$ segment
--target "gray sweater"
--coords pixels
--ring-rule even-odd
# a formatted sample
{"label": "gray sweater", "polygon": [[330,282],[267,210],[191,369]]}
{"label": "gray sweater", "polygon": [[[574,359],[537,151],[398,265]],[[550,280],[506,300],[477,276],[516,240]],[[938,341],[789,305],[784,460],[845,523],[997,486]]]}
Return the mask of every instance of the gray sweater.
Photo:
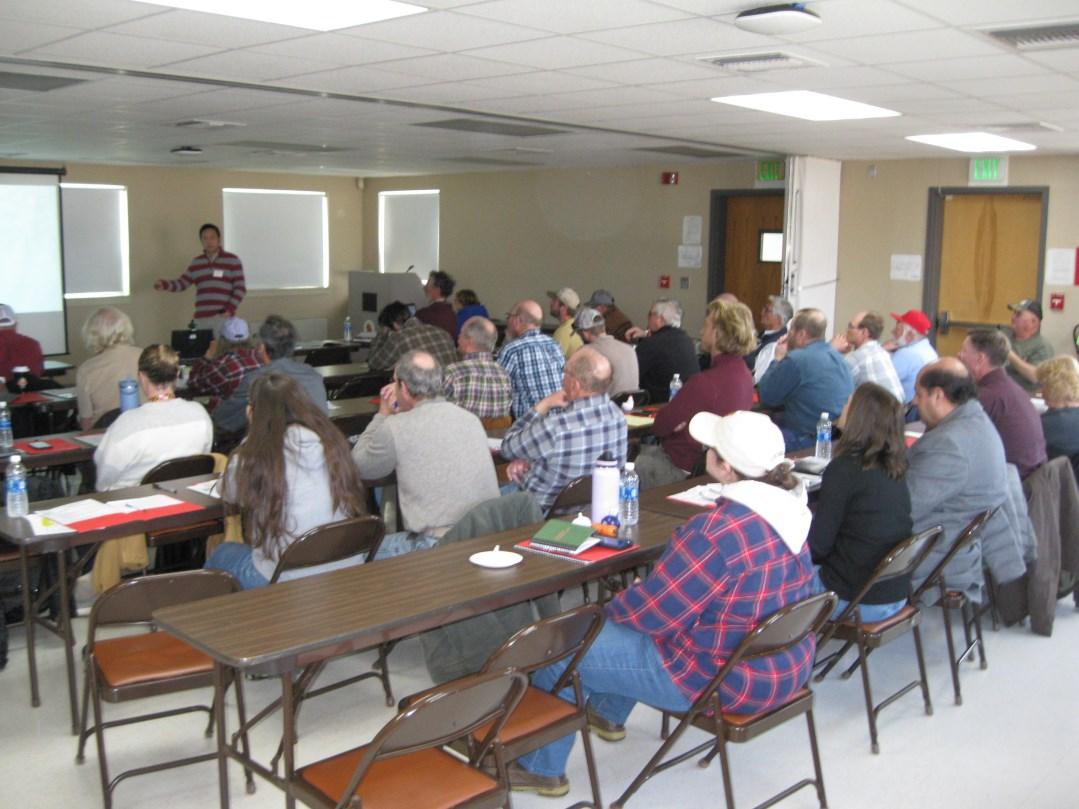
{"label": "gray sweater", "polygon": [[404,525],[407,530],[439,537],[476,505],[500,494],[485,430],[476,416],[440,397],[419,401],[413,409],[391,415],[377,414],[357,441],[352,454],[362,477],[366,480],[374,480],[396,472],[399,499]]}

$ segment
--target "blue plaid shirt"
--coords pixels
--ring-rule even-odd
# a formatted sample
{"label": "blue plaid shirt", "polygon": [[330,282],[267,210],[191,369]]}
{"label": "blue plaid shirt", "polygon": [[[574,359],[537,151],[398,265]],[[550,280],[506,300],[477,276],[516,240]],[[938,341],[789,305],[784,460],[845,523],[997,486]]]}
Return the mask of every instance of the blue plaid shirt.
{"label": "blue plaid shirt", "polygon": [[512,413],[515,418],[521,418],[539,401],[562,387],[562,380],[565,358],[557,343],[538,329],[534,329],[520,336],[503,346],[498,356],[498,362],[506,371],[512,383]]}
{"label": "blue plaid shirt", "polygon": [[542,509],[548,509],[563,488],[573,479],[590,473],[597,458],[606,452],[621,466],[625,463],[627,447],[627,429],[625,416],[605,393],[573,401],[564,409],[556,408],[541,416],[534,410],[529,410],[508,429],[503,440],[501,454],[506,459],[526,459],[532,464],[523,481],[523,487],[536,497]]}

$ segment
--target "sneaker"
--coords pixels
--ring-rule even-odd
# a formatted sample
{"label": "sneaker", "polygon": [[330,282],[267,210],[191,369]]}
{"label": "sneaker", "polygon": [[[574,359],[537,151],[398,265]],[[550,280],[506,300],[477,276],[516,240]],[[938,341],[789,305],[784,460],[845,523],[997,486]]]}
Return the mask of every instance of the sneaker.
{"label": "sneaker", "polygon": [[587,718],[590,729],[600,738],[605,741],[614,743],[622,741],[626,736],[626,730],[624,725],[614,723],[594,711],[590,705],[587,708]]}
{"label": "sneaker", "polygon": [[511,790],[534,792],[541,796],[548,797],[562,797],[569,793],[570,786],[567,776],[545,776],[533,773],[527,770],[515,762],[508,764],[508,774]]}

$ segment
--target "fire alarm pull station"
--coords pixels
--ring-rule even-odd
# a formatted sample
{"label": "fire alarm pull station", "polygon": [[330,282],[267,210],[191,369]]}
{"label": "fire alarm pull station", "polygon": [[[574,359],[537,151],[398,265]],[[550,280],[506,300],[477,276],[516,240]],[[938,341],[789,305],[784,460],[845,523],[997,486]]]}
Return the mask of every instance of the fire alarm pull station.
{"label": "fire alarm pull station", "polygon": [[664,274],[659,276],[659,289],[669,289],[670,287],[671,279],[669,275]]}

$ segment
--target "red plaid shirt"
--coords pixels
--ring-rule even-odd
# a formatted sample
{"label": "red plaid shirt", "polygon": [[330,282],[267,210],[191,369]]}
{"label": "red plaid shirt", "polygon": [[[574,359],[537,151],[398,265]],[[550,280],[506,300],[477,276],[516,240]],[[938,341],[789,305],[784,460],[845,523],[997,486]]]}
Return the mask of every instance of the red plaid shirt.
{"label": "red plaid shirt", "polygon": [[213,360],[201,357],[194,361],[188,382],[189,387],[201,394],[210,394],[216,398],[210,403],[212,409],[218,399],[230,397],[246,373],[262,366],[254,348],[239,348]]}
{"label": "red plaid shirt", "polygon": [[[761,620],[781,608],[809,596],[813,570],[807,543],[796,556],[765,519],[742,504],[721,497],[715,510],[692,518],[687,524],[676,529],[664,553],[646,580],[616,595],[606,607],[610,619],[652,636],[669,675],[690,699],[696,699],[721,668],[740,641]],[[815,639],[811,637],[784,652],[744,662],[726,677],[719,693],[724,712],[754,713],[784,702],[808,682],[815,652]]]}

